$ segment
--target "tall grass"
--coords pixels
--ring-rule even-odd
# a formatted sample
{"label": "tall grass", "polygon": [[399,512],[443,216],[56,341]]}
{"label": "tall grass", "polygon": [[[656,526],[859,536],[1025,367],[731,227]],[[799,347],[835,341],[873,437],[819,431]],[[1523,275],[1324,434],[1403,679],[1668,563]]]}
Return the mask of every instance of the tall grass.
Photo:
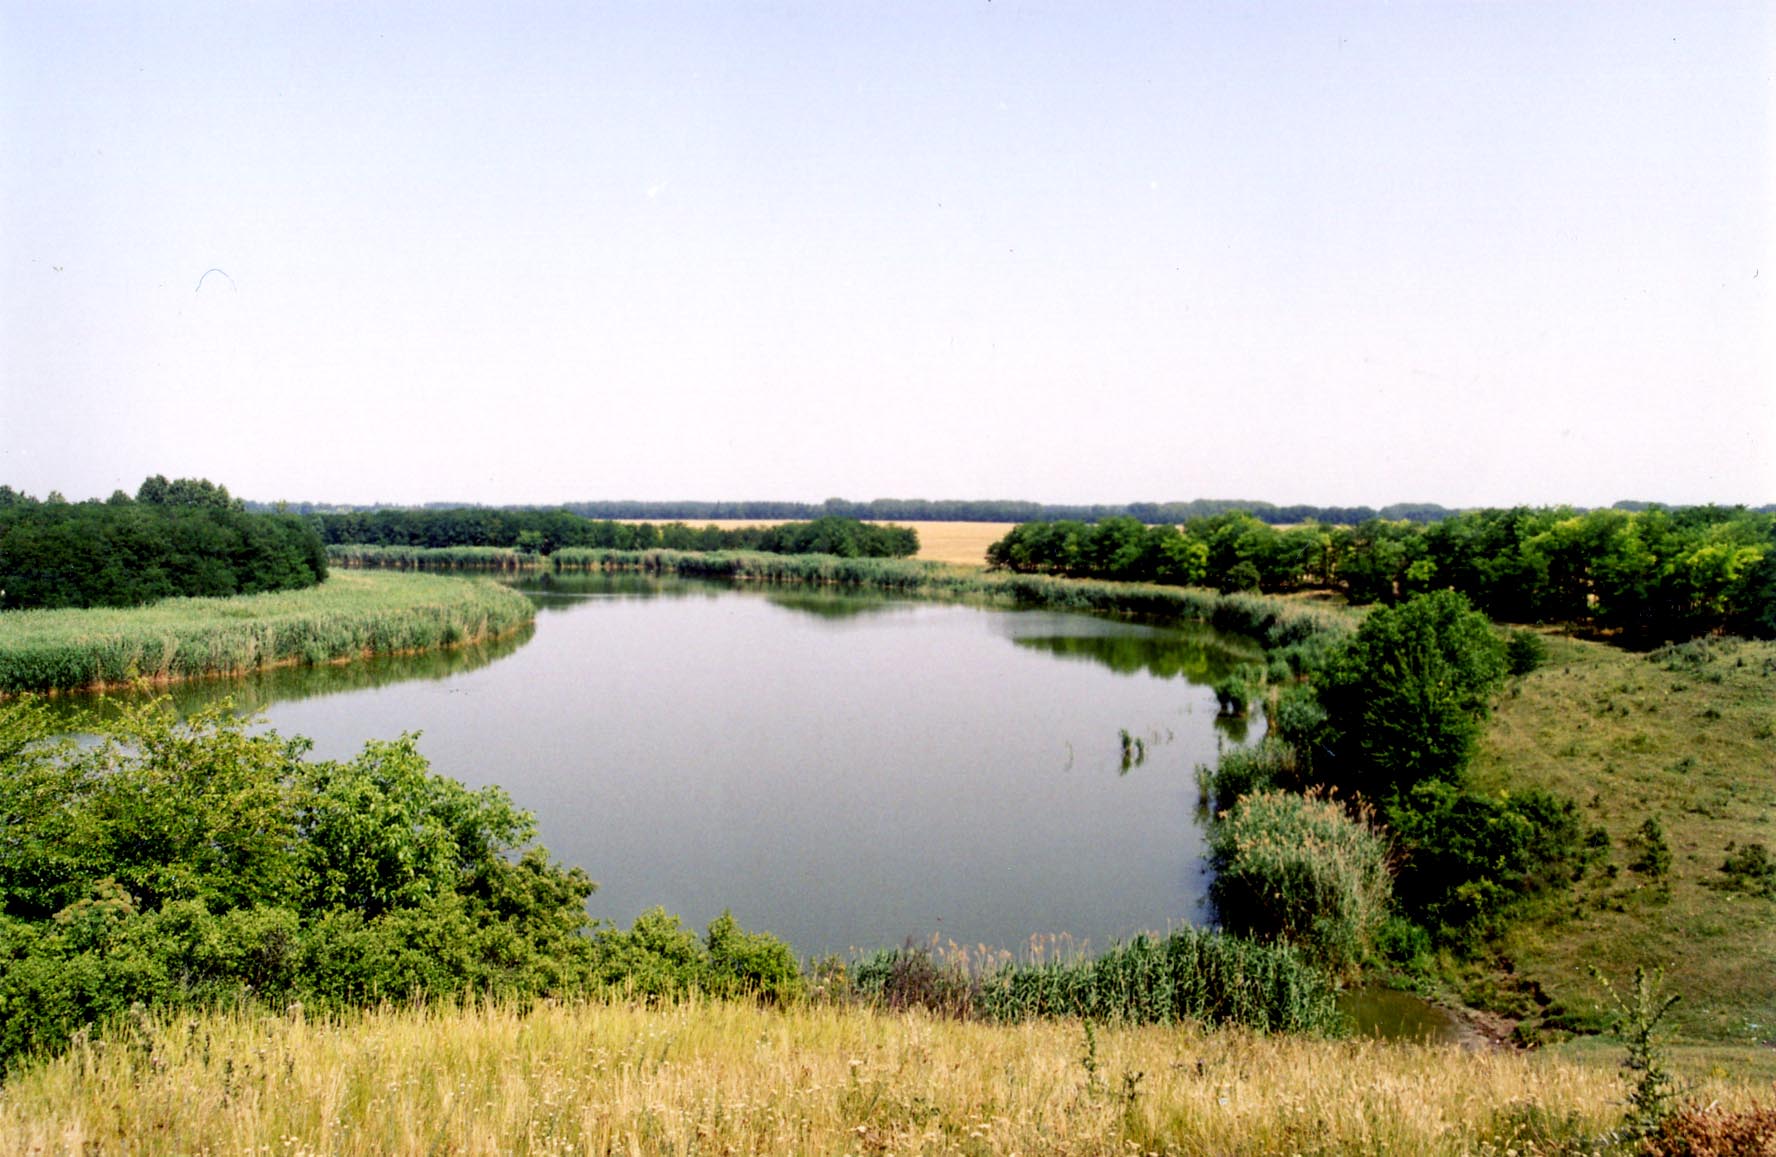
{"label": "tall grass", "polygon": [[547,566],[546,558],[535,553],[514,548],[469,546],[435,548],[406,546],[386,546],[370,544],[337,544],[326,547],[328,562],[334,566],[354,568],[526,570]]}
{"label": "tall grass", "polygon": [[1334,1035],[1343,1029],[1331,978],[1286,947],[1262,945],[1201,928],[1185,927],[1158,939],[1140,936],[1097,957],[1074,962],[1059,961],[1009,966],[986,978],[976,999],[979,1012],[988,1020],[1017,1021],[1039,1016],[1072,1016],[1101,1021],[1170,1024],[1192,1021],[1210,1025],[1237,1025],[1258,1031]]}
{"label": "tall grass", "polygon": [[1333,969],[1353,970],[1370,955],[1375,938],[1388,914],[1392,893],[1387,844],[1381,835],[1334,801],[1271,790],[1246,794],[1216,820],[1209,836],[1216,873],[1209,892],[1224,927],[1267,941],[1297,946],[1310,960]]}
{"label": "tall grass", "polygon": [[139,679],[159,681],[248,672],[284,664],[333,662],[375,654],[417,651],[499,636],[532,620],[534,608],[525,596],[490,581],[418,574],[340,573],[321,586],[298,591],[215,599],[171,599],[140,608],[18,611],[0,614],[0,695],[121,685]]}
{"label": "tall grass", "polygon": [[[1083,1026],[1077,1021],[1034,1021],[1010,1027],[820,1004],[773,1011],[747,1002],[614,1002],[376,1010],[332,1020],[306,1015],[218,1015],[142,1021],[114,1045],[85,1044],[10,1078],[0,1099],[0,1151],[57,1153],[504,1154],[635,1153],[1351,1153],[1450,1154],[1592,1152],[1621,1119],[1622,1083],[1613,1069],[1512,1052],[1465,1053],[1451,1046],[1319,1041],[1193,1026]],[[1728,1108],[1751,1103],[1752,1087],[1709,1080],[1695,1094]]]}
{"label": "tall grass", "polygon": [[847,978],[853,996],[888,1009],[921,1008],[952,1016],[1007,1023],[1045,1017],[1082,1017],[1102,1022],[1231,1025],[1262,1031],[1334,1035],[1344,1029],[1331,976],[1284,946],[1265,945],[1192,926],[1161,937],[1139,936],[1096,957],[1040,954],[1024,962],[996,954],[977,960],[953,946],[946,950],[914,946],[879,951],[856,962]]}

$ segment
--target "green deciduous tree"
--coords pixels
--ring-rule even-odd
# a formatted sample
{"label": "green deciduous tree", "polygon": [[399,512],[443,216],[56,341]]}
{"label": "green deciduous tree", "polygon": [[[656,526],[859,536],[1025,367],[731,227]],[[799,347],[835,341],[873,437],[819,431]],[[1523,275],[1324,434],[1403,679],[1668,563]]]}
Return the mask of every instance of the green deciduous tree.
{"label": "green deciduous tree", "polygon": [[1460,781],[1493,692],[1505,673],[1503,646],[1487,619],[1454,592],[1440,591],[1371,613],[1321,679],[1320,696],[1333,732],[1331,766],[1320,768],[1343,787],[1385,800],[1405,792],[1424,779]]}

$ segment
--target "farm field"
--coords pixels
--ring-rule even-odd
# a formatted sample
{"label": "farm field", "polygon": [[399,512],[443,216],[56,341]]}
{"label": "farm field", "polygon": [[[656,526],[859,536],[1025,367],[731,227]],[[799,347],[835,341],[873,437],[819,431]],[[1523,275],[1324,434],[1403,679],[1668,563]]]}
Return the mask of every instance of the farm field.
{"label": "farm field", "polygon": [[[920,548],[914,558],[965,566],[984,566],[987,547],[1001,538],[1018,524],[1009,522],[918,522],[880,523],[907,526],[918,532]],[[688,525],[699,526],[712,525],[722,529],[736,529],[777,524],[775,520],[687,520]],[[634,523],[659,520],[618,520]]]}

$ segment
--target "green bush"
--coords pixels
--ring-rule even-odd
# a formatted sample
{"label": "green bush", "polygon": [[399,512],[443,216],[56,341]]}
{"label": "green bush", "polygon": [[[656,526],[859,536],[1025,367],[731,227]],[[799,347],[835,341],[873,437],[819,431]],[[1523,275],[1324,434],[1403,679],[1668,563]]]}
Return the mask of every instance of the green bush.
{"label": "green bush", "polygon": [[474,791],[432,774],[410,738],[371,744],[351,762],[309,761],[306,742],[251,731],[222,705],[180,723],[163,703],[124,712],[106,741],[85,746],[48,741],[41,713],[29,705],[0,708],[0,831],[30,832],[30,839],[0,839],[0,1067],[29,1051],[58,1048],[78,1029],[114,1018],[139,1003],[150,1008],[298,999],[321,1007],[487,992],[524,996],[584,988],[594,977],[585,901],[594,886],[581,870],[555,865],[533,840],[534,822],[495,787]]}
{"label": "green bush", "polygon": [[1245,937],[1294,945],[1309,958],[1334,969],[1352,970],[1373,954],[1377,935],[1388,914],[1391,895],[1386,843],[1376,832],[1332,801],[1276,791],[1262,791],[1244,796],[1217,820],[1209,835],[1216,874],[1209,892],[1222,926]]}
{"label": "green bush", "polygon": [[640,914],[627,931],[604,927],[593,937],[594,973],[599,982],[649,997],[665,997],[695,992],[719,996],[754,995],[782,1003],[805,994],[805,984],[793,953],[784,942],[768,934],[745,932],[726,911],[712,922],[701,940],[676,917],[657,907]]}
{"label": "green bush", "polygon": [[1569,885],[1595,853],[1584,833],[1573,802],[1539,790],[1495,797],[1463,791],[1447,783],[1424,782],[1390,808],[1386,816],[1402,850],[1395,891],[1403,910],[1447,943],[1462,945],[1495,930],[1508,910],[1528,898]]}
{"label": "green bush", "polygon": [[1531,673],[1545,662],[1547,657],[1547,646],[1539,634],[1526,629],[1520,629],[1509,632],[1505,646],[1505,658],[1507,674],[1521,676]]}
{"label": "green bush", "polygon": [[1629,864],[1629,869],[1656,881],[1664,879],[1668,874],[1673,858],[1661,823],[1656,817],[1648,816],[1636,831],[1630,842],[1635,851],[1635,856]]}
{"label": "green bush", "polygon": [[1736,848],[1729,846],[1728,854],[1720,869],[1727,877],[1726,886],[1771,899],[1776,899],[1776,860],[1762,842],[1752,842]]}
{"label": "green bush", "polygon": [[1296,778],[1296,751],[1292,746],[1274,738],[1267,737],[1254,746],[1224,749],[1214,766],[1198,765],[1197,776],[1202,802],[1216,813],[1228,810],[1244,795],[1295,785]]}

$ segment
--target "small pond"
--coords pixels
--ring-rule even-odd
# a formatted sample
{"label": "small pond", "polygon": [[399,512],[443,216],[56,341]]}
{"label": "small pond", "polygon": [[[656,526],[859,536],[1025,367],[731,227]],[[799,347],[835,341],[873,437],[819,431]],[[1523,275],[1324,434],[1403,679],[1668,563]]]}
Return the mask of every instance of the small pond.
{"label": "small pond", "polygon": [[[793,588],[600,575],[533,580],[524,587],[540,608],[534,629],[485,647],[177,688],[181,708],[229,693],[282,732],[312,737],[319,757],[348,757],[366,740],[417,730],[434,769],[475,786],[498,784],[537,815],[544,844],[600,881],[592,914],[626,925],[639,911],[660,904],[698,928],[726,908],[746,927],[778,933],[806,955],[930,940],[1022,952],[1031,946],[1092,951],[1138,932],[1203,921],[1205,883],[1194,768],[1244,736],[1244,725],[1218,719],[1210,681],[1257,652],[1210,629]],[[1125,763],[1122,732],[1145,757]]]}

